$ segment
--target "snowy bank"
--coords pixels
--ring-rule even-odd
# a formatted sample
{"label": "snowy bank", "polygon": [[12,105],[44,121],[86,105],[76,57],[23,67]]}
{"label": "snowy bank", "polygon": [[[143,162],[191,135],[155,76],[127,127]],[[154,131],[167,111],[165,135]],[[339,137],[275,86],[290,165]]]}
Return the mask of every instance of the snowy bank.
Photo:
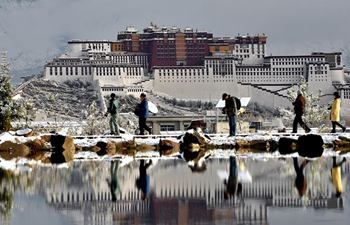
{"label": "snowy bank", "polygon": [[[75,160],[112,160],[116,158],[130,157],[133,158],[158,158],[177,157],[187,149],[193,152],[206,152],[210,154],[210,157],[225,158],[233,154],[240,154],[249,157],[289,157],[295,154],[300,154],[300,146],[305,145],[300,142],[301,137],[310,137],[310,135],[279,133],[240,134],[235,137],[227,137],[227,135],[217,134],[208,134],[202,137],[203,134],[195,134],[195,130],[187,132],[204,141],[200,143],[185,143],[185,134],[181,137],[169,135],[158,135],[142,136],[126,134],[119,136],[108,136],[104,135],[94,136],[78,136],[72,137],[56,134],[36,134],[33,132],[5,132],[0,134],[0,168],[13,168],[20,165],[27,165],[28,163],[18,164],[24,159],[31,163],[36,162],[40,164],[64,163]],[[316,157],[320,155],[349,154],[350,150],[350,134],[344,133],[342,134],[312,134],[320,137],[321,142],[311,143],[312,148],[317,145],[322,149],[315,153],[312,157]],[[307,151],[312,151],[311,147],[302,153],[308,155]],[[282,149],[281,140],[284,140]]]}

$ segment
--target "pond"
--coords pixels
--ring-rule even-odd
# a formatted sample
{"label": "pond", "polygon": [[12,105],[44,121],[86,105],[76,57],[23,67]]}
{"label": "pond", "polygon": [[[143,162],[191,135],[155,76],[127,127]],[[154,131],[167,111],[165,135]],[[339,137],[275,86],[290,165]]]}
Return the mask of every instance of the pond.
{"label": "pond", "polygon": [[223,159],[209,158],[197,165],[199,169],[181,159],[141,159],[127,160],[123,159],[91,161],[75,161],[69,165],[49,166],[33,166],[29,171],[11,172],[0,169],[0,224],[66,224],[190,224],[348,224],[350,220],[350,210],[349,189],[350,175],[349,158],[342,164],[343,157],[322,157],[316,160],[307,161],[303,158],[260,158],[238,156]]}

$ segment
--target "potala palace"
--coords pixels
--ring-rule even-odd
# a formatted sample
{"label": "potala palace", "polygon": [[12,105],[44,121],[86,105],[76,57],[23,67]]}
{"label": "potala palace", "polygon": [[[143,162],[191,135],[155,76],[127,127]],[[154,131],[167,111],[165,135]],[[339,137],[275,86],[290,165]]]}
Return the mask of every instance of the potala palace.
{"label": "potala palace", "polygon": [[99,98],[114,92],[118,95],[133,95],[138,96],[142,92],[152,92],[156,94],[182,99],[219,100],[223,91],[239,97],[252,97],[251,101],[270,107],[278,107],[292,106],[287,97],[287,93],[292,89],[297,89],[301,81],[305,79],[308,85],[308,90],[315,94],[321,93],[321,104],[327,104],[333,97],[333,91],[340,91],[342,99],[342,113],[350,119],[350,72],[345,69],[341,52],[314,52],[308,55],[297,55],[267,56],[267,36],[263,35],[228,37],[214,37],[211,33],[198,31],[188,28],[184,29],[164,27],[160,28],[152,24],[141,33],[131,26],[124,31],[119,33],[116,41],[96,40],[73,40],[68,42],[68,51],[63,55],[46,64],[44,79],[62,82],[68,80],[79,80],[92,83]]}

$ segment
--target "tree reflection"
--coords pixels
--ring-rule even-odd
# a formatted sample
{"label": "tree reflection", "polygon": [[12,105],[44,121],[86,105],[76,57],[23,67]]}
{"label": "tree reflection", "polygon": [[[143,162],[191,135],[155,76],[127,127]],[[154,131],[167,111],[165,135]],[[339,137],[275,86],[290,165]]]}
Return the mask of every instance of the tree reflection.
{"label": "tree reflection", "polygon": [[0,168],[0,222],[1,220],[3,224],[8,224],[11,218],[11,213],[13,205],[14,187],[13,183],[14,177],[13,173],[7,170],[4,170]]}

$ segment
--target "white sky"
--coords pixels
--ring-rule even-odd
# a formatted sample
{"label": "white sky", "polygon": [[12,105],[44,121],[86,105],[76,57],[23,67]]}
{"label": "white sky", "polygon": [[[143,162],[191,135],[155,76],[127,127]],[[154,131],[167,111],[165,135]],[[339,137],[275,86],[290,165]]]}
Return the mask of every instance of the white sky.
{"label": "white sky", "polygon": [[14,70],[40,66],[65,50],[68,39],[102,39],[115,40],[117,32],[124,30],[126,26],[133,25],[140,31],[152,21],[160,26],[173,26],[184,27],[189,26],[195,29],[213,32],[215,36],[233,36],[239,34],[251,34],[264,33],[268,35],[268,52],[276,55],[309,53],[313,51],[343,51],[345,55],[350,55],[350,29],[348,29],[350,4],[350,0],[126,0],[122,1],[118,0],[0,0],[0,50],[7,50]]}

